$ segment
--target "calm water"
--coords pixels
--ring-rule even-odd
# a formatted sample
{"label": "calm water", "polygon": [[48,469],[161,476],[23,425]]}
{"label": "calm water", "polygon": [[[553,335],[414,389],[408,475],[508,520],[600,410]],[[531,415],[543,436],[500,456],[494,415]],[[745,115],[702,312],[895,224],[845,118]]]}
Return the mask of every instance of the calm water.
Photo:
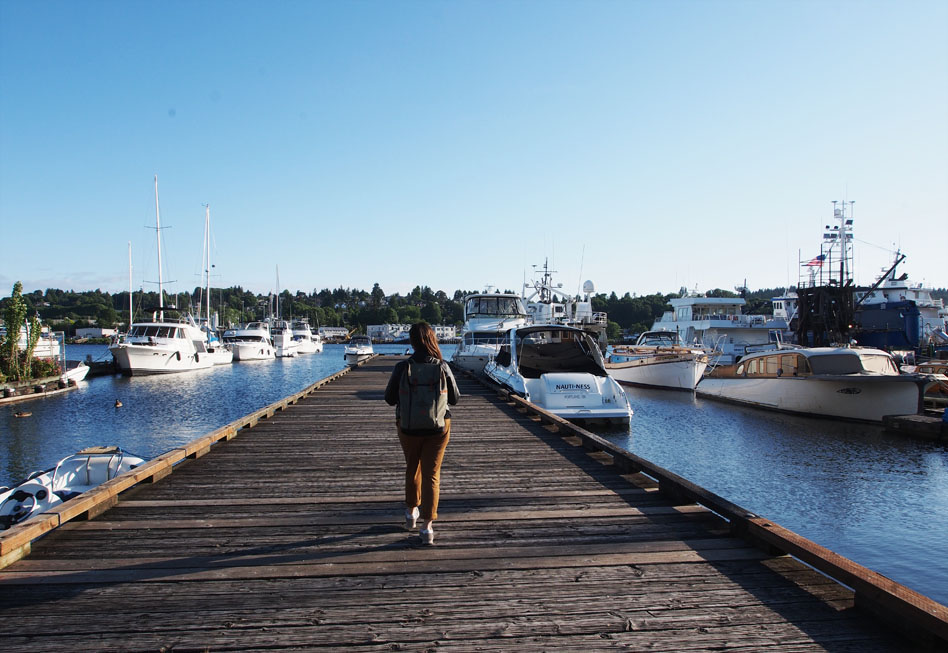
{"label": "calm water", "polygon": [[[699,399],[688,393],[628,388],[635,413],[628,433],[603,432],[608,439],[744,507],[948,605],[948,447],[884,434],[881,428],[762,412]],[[244,363],[169,377],[102,377],[89,380],[79,389],[58,397],[21,404],[34,412],[30,419],[13,419],[14,408],[0,408],[0,485],[12,483],[86,446],[113,444],[148,459],[292,393],[344,367],[342,345],[329,345],[323,353],[289,359]],[[68,358],[108,355],[104,346],[69,346]],[[405,346],[376,346],[379,352],[404,352]],[[116,398],[123,402],[123,408],[113,408]],[[454,346],[444,346],[447,357]]]}

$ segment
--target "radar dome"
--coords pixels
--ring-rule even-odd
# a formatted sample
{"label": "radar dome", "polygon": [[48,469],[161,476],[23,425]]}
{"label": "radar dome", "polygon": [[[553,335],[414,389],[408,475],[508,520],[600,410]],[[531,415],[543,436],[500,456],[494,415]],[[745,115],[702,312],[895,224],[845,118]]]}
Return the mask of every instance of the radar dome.
{"label": "radar dome", "polygon": [[594,284],[591,280],[587,280],[583,285],[583,292],[587,294],[592,294],[595,292],[595,288]]}

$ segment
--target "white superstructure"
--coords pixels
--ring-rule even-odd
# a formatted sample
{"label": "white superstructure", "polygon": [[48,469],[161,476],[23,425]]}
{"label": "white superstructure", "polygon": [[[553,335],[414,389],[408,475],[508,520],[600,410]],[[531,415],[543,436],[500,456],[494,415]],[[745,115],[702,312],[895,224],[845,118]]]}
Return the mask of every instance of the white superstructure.
{"label": "white superstructure", "polygon": [[761,315],[744,315],[742,309],[746,303],[743,298],[728,298],[706,297],[689,294],[683,289],[684,297],[669,299],[673,310],[665,312],[661,318],[654,323],[651,330],[676,332],[684,346],[697,346],[712,350],[712,364],[731,364],[749,352],[781,342],[789,333],[787,320],[778,317]]}
{"label": "white superstructure", "polygon": [[460,342],[451,360],[459,368],[475,373],[481,373],[487,363],[499,350],[506,337],[506,331],[512,328],[525,326],[528,320],[525,308],[520,297],[514,294],[500,293],[478,293],[466,296],[464,304],[464,323]]}

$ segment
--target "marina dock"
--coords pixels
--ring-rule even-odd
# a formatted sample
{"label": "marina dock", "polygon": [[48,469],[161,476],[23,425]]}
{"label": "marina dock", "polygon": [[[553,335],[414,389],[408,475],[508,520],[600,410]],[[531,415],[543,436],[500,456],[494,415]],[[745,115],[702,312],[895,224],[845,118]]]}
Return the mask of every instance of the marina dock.
{"label": "marina dock", "polygon": [[948,608],[747,511],[576,426],[459,374],[462,397],[453,412],[451,441],[445,457],[436,544],[426,548],[402,527],[403,459],[394,430],[394,411],[381,397],[397,357],[379,356],[174,450],[35,519],[0,533],[0,649],[21,651],[134,650],[210,650],[320,647],[358,651],[427,650],[647,650],[898,651],[948,647]]}

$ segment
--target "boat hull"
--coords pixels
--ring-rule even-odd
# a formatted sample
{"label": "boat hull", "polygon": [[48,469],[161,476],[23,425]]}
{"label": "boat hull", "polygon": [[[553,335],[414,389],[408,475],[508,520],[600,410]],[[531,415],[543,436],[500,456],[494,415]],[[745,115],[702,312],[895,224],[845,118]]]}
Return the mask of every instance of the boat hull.
{"label": "boat hull", "polygon": [[908,377],[892,376],[881,376],[817,378],[810,377],[755,378],[703,378],[695,389],[698,396],[729,401],[777,411],[858,421],[880,422],[885,415],[907,415],[919,413],[922,407],[921,398],[925,383]]}
{"label": "boat hull", "polygon": [[269,360],[275,358],[275,354],[274,347],[268,343],[262,342],[232,342],[231,345],[234,361]]}
{"label": "boat hull", "polygon": [[113,358],[118,369],[122,372],[129,375],[144,375],[178,373],[213,367],[212,358],[205,352],[190,352],[145,345],[123,343],[110,348]]}
{"label": "boat hull", "polygon": [[621,383],[629,385],[686,390],[693,391],[700,381],[708,363],[706,357],[673,358],[645,357],[643,358],[618,362],[606,362],[605,367],[611,376]]}

